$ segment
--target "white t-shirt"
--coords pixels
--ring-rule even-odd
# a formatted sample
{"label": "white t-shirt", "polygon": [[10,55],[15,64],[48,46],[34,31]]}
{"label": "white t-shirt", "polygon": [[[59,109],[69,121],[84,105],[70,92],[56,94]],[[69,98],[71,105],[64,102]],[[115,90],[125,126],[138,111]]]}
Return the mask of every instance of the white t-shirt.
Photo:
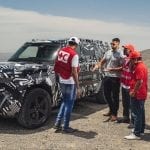
{"label": "white t-shirt", "polygon": [[[60,83],[67,84],[75,84],[75,82],[73,78],[73,77],[68,78],[70,79],[63,79],[61,76],[59,77]],[[78,67],[79,63],[79,59],[78,55],[75,55],[72,59],[72,61],[71,66],[74,67]]]}

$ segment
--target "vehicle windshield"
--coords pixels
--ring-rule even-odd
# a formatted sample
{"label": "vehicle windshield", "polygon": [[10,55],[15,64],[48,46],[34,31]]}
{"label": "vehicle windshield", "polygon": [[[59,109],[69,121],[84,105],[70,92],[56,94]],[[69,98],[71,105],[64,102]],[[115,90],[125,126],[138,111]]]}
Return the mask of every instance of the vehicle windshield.
{"label": "vehicle windshield", "polygon": [[18,61],[16,62],[21,61],[54,61],[57,55],[57,51],[59,50],[60,46],[60,44],[56,43],[58,44],[50,43],[27,43],[23,45],[9,60],[10,61]]}

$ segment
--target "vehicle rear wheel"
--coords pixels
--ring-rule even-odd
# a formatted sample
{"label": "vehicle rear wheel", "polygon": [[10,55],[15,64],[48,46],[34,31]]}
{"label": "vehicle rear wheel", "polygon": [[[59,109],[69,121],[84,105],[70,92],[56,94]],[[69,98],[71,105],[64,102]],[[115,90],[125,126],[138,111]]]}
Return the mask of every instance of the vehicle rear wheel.
{"label": "vehicle rear wheel", "polygon": [[49,93],[43,89],[39,88],[35,88],[37,89],[34,89],[28,93],[25,99],[22,107],[20,113],[19,111],[18,121],[21,125],[27,128],[35,128],[40,126],[45,123],[50,115],[51,109],[51,99]]}

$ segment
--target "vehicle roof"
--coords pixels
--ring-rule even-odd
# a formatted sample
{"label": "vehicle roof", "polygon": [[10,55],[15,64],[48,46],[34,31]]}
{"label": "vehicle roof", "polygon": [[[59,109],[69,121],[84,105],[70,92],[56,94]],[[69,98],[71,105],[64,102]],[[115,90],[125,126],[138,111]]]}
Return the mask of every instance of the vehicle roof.
{"label": "vehicle roof", "polygon": [[[48,40],[40,39],[32,39],[32,41],[26,43],[57,43],[55,44],[60,43],[67,43],[68,41],[68,39],[52,40]],[[102,43],[104,41],[98,40],[86,39],[80,38],[81,43],[84,42],[98,43]]]}

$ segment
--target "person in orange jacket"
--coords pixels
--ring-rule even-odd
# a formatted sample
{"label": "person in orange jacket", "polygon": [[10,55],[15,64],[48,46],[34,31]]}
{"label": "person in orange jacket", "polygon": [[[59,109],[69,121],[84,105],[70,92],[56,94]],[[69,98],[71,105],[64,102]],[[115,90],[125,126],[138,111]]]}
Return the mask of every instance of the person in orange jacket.
{"label": "person in orange jacket", "polygon": [[117,119],[117,123],[130,123],[130,93],[129,95],[130,87],[130,83],[132,75],[132,73],[130,69],[130,65],[129,65],[130,60],[129,56],[131,52],[135,51],[135,47],[131,44],[127,44],[122,46],[123,47],[124,57],[125,55],[124,62],[122,67],[121,76],[121,89],[122,97],[123,113],[123,117]]}
{"label": "person in orange jacket", "polygon": [[130,58],[131,70],[133,73],[130,87],[131,105],[131,109],[134,122],[134,129],[132,129],[132,133],[128,136],[125,136],[125,139],[132,140],[140,139],[142,134],[144,134],[145,124],[145,110],[144,106],[146,98],[147,98],[148,82],[148,70],[144,63],[143,64],[141,53],[137,51],[135,51],[131,53],[129,57]]}

